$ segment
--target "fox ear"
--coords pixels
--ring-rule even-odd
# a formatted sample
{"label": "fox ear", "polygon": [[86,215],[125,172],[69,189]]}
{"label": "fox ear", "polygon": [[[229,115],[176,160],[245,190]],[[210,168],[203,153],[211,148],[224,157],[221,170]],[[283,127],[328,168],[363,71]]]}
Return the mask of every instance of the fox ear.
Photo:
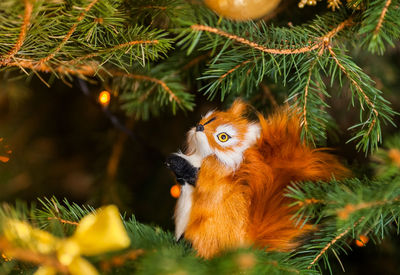
{"label": "fox ear", "polygon": [[236,99],[233,103],[228,111],[229,112],[233,114],[235,116],[243,116],[248,107],[248,106],[244,101],[240,99]]}

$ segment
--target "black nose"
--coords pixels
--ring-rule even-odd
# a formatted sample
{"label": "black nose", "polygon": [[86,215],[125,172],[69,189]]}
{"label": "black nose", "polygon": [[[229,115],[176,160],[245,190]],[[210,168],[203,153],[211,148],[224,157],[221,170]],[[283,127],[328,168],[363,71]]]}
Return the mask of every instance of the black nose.
{"label": "black nose", "polygon": [[196,127],[196,131],[204,131],[204,126],[202,124],[198,124]]}

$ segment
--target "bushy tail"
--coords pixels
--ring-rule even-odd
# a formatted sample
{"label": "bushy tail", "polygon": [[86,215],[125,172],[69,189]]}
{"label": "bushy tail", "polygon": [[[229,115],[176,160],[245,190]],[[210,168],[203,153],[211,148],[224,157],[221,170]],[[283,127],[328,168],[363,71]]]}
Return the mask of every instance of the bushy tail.
{"label": "bushy tail", "polygon": [[280,250],[291,250],[299,244],[295,241],[312,228],[309,224],[302,227],[296,226],[291,218],[295,208],[287,206],[293,201],[283,195],[286,187],[292,182],[305,181],[328,181],[333,177],[339,179],[350,175],[349,171],[339,162],[335,156],[327,153],[327,149],[314,149],[307,146],[300,138],[300,121],[298,117],[290,114],[287,110],[281,110],[267,119],[259,114],[259,120],[262,131],[258,144],[246,152],[245,159],[239,177],[252,178],[246,182],[250,185],[251,193],[251,199],[249,229],[250,235],[259,246]]}

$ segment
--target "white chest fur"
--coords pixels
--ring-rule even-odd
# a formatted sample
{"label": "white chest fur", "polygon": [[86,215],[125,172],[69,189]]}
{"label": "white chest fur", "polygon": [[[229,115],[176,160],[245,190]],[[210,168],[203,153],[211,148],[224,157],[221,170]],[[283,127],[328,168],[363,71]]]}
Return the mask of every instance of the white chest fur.
{"label": "white chest fur", "polygon": [[[192,205],[192,194],[195,187],[187,183],[181,186],[181,194],[177,201],[174,217],[175,221],[175,236],[177,240],[183,235],[186,229],[190,216]],[[203,159],[199,154],[186,155],[178,151],[177,155],[185,159],[192,165],[198,169],[201,165]]]}
{"label": "white chest fur", "polygon": [[177,201],[174,218],[175,220],[175,233],[176,241],[177,239],[178,241],[185,231],[188,223],[189,221],[192,204],[192,195],[194,188],[192,185],[185,183],[181,188],[181,194]]}

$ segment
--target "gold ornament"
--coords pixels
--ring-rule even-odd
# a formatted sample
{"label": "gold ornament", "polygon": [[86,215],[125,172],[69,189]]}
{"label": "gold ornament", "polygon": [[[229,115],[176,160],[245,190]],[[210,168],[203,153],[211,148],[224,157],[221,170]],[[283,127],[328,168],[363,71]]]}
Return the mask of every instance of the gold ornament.
{"label": "gold ornament", "polygon": [[334,11],[337,9],[339,9],[341,4],[342,4],[341,1],[342,0],[327,0],[328,2],[328,8],[331,8],[333,12]]}
{"label": "gold ornament", "polygon": [[[47,255],[56,254],[59,262],[66,267],[71,275],[95,275],[99,274],[93,265],[80,256],[91,256],[126,248],[130,245],[130,240],[125,229],[116,206],[111,205],[100,209],[95,213],[90,214],[81,219],[74,234],[70,238],[62,239],[55,237],[48,232],[31,227],[28,223],[12,219],[8,220],[5,224],[4,233],[4,237],[9,241],[32,251]],[[41,266],[35,273],[35,275],[53,275],[57,274],[57,270],[49,266]],[[6,250],[6,255],[12,258],[12,250],[9,254]]]}
{"label": "gold ornament", "polygon": [[316,0],[302,0],[298,3],[298,7],[301,8],[303,8],[305,5],[314,6],[318,3],[317,2]]}
{"label": "gold ornament", "polygon": [[205,4],[214,11],[218,14],[227,18],[238,20],[243,20],[256,19],[261,17],[271,12],[277,7],[281,0],[205,0]]}
{"label": "gold ornament", "polygon": [[[327,0],[328,4],[327,7],[334,11],[337,9],[339,9],[342,4],[341,0]],[[300,1],[298,4],[298,7],[301,8],[302,8],[306,5],[313,6],[315,6],[317,3],[317,0],[301,0]],[[347,0],[348,3],[351,0]],[[318,0],[319,1],[321,1],[322,0]]]}

